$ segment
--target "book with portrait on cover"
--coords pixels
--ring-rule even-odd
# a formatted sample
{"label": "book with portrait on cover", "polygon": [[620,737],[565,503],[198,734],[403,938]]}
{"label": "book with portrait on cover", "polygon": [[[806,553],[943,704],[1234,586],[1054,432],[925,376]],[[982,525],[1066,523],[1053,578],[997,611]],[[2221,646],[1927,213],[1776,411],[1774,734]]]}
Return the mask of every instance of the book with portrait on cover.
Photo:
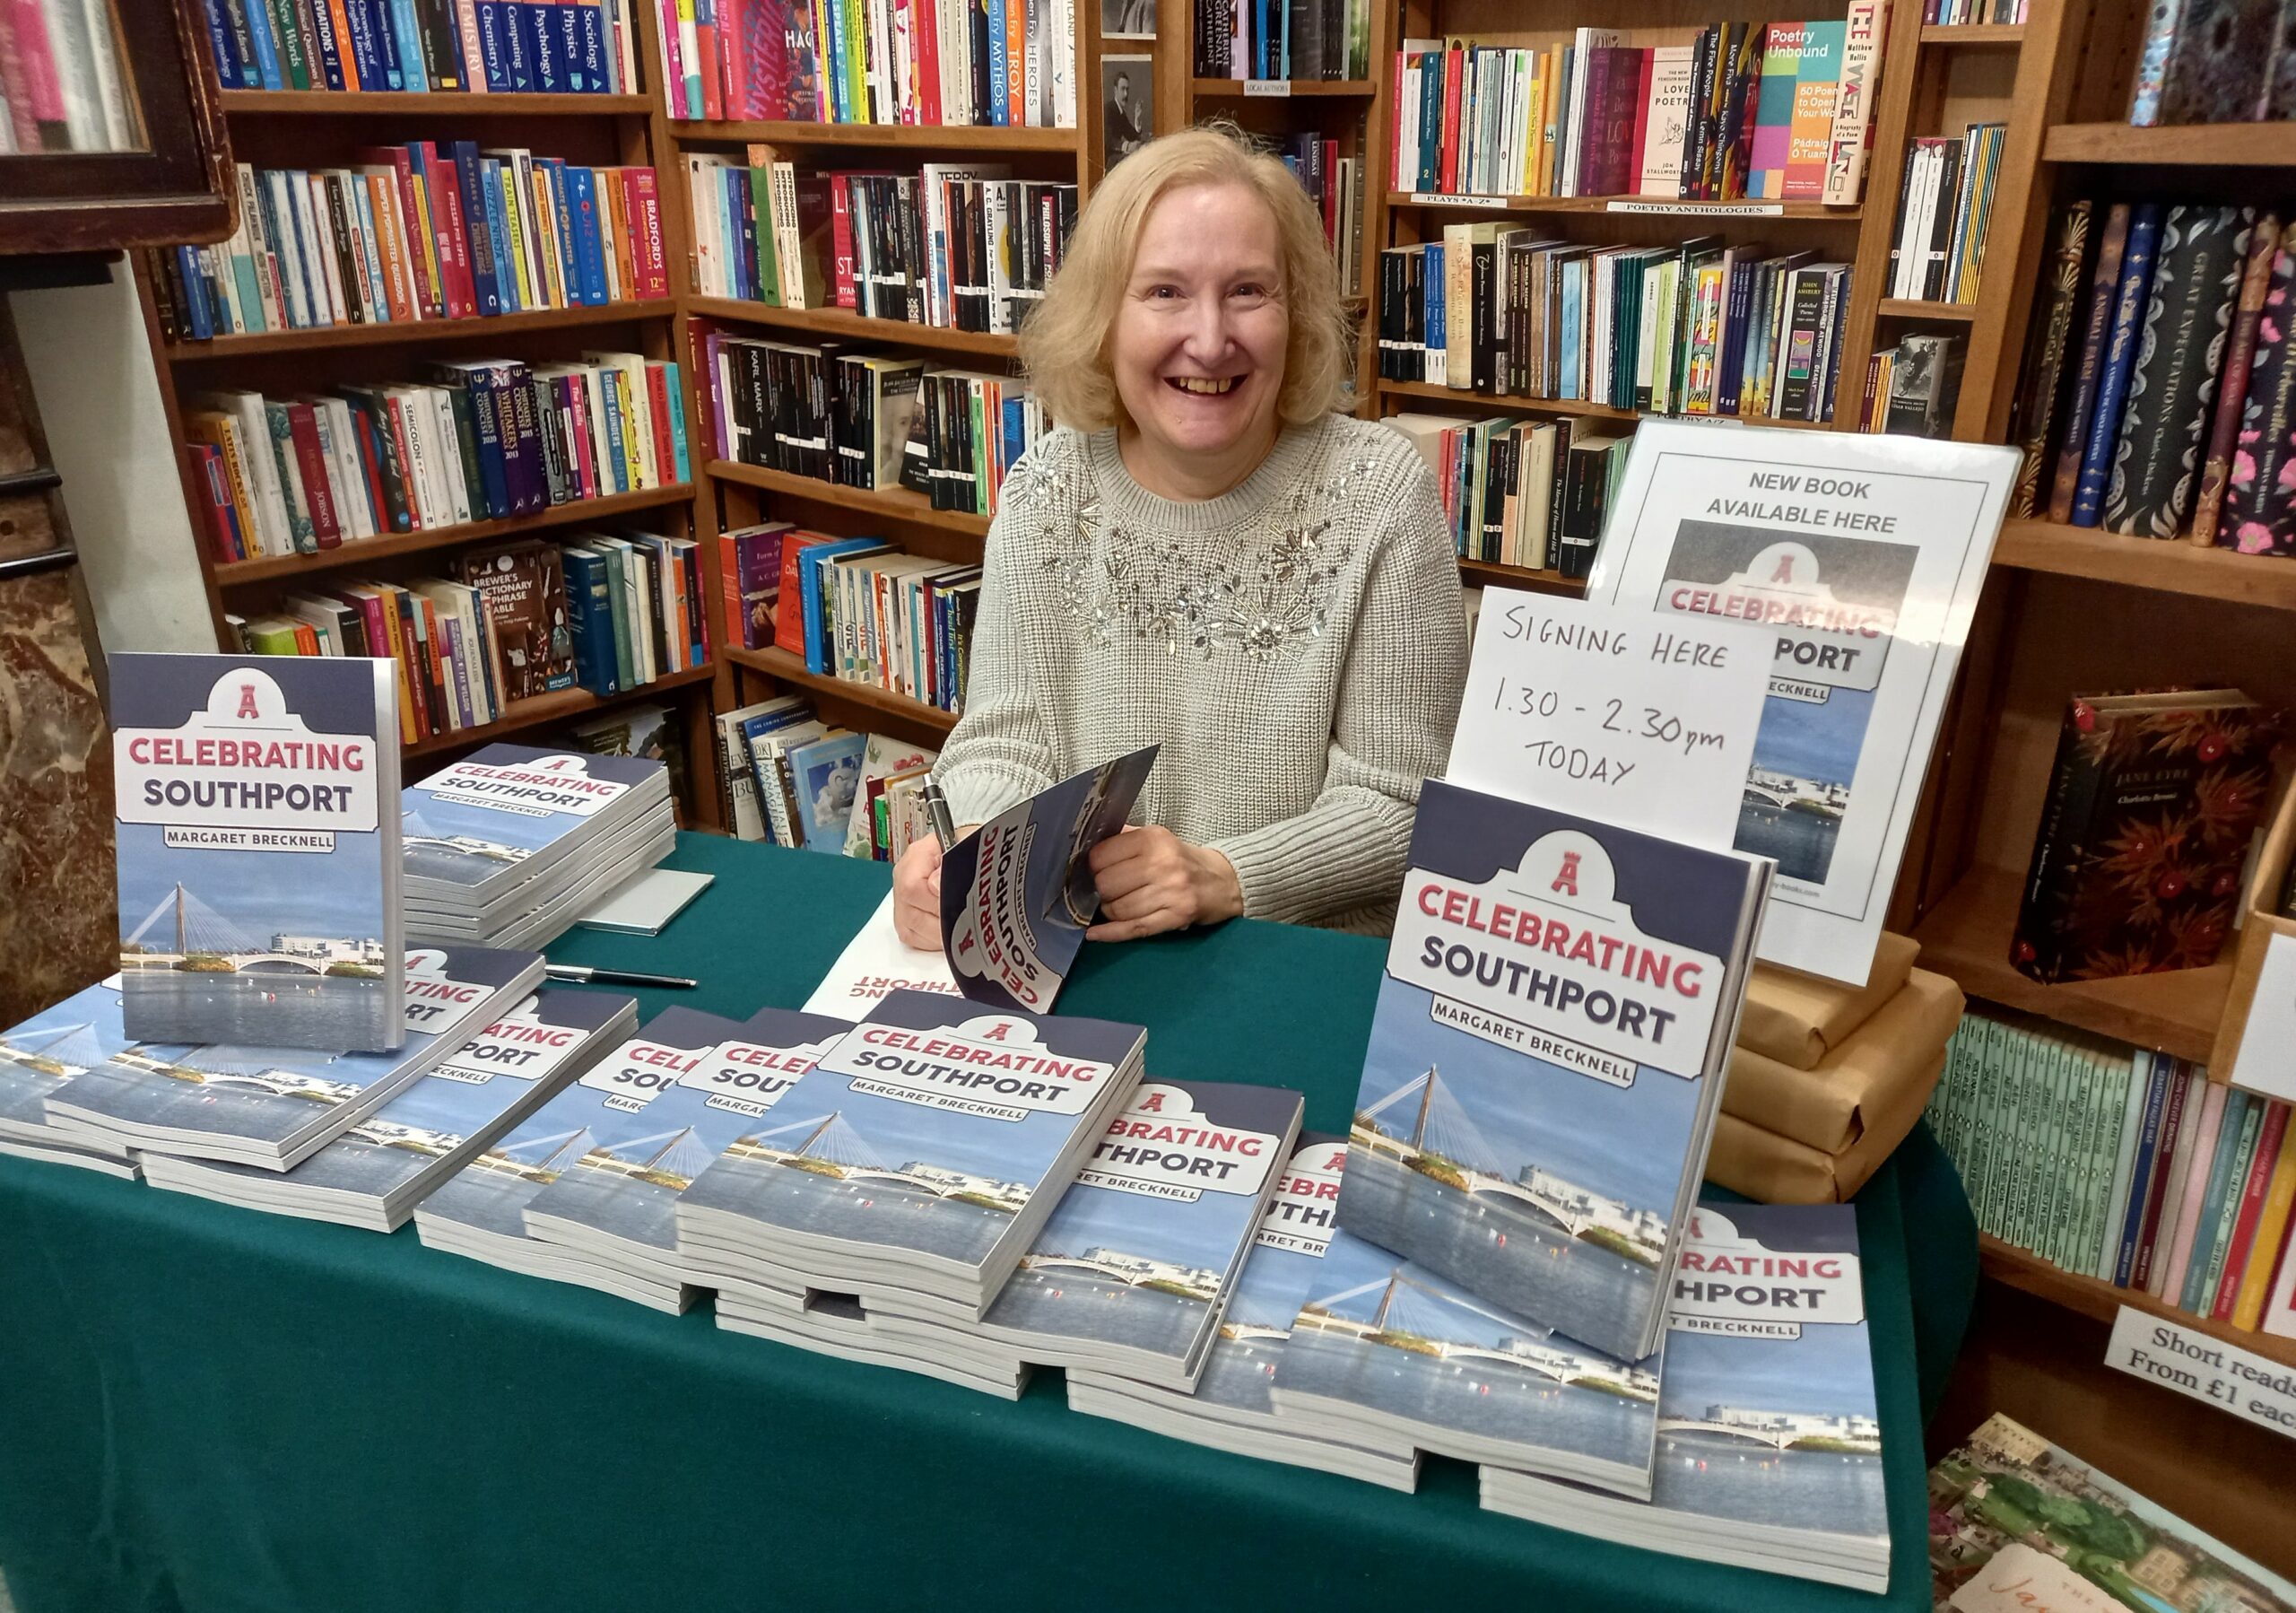
{"label": "book with portrait on cover", "polygon": [[1658,1347],[1667,1283],[1701,1176],[1762,913],[1770,866],[1765,858],[1704,850],[1431,780],[1422,789],[1396,926],[1367,1050],[1338,1207],[1339,1226],[1411,1260],[1495,1306],[1631,1362]]}

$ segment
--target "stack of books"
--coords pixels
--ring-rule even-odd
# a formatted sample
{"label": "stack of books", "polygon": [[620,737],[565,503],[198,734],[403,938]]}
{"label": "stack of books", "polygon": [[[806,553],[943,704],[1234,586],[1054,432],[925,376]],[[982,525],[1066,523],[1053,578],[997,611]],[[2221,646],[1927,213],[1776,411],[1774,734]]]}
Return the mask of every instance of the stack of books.
{"label": "stack of books", "polygon": [[717,716],[726,815],[737,838],[882,861],[897,861],[908,846],[934,833],[921,789],[937,752],[883,735],[857,733],[820,720],[811,702],[796,696],[777,696]]}
{"label": "stack of books", "polygon": [[1398,109],[1394,187],[1419,194],[1631,197],[1722,201],[1752,198],[1848,205],[1859,202],[1874,96],[1878,92],[1889,0],[1853,0],[1842,20],[1709,25],[1691,44],[1648,48],[1626,46],[1622,33],[1604,27],[1578,27],[1571,42],[1543,49],[1476,46],[1465,39],[1405,39],[1395,62],[1393,92]]}
{"label": "stack of books", "polygon": [[396,1229],[436,1188],[623,1039],[636,1024],[636,1000],[610,993],[545,988],[513,1005],[409,1087],[291,1169],[277,1173],[218,1161],[144,1155],[144,1178],[158,1186],[266,1211],[388,1233]]}
{"label": "stack of books", "polygon": [[904,8],[814,6],[788,0],[703,0],[661,30],[661,71],[671,118],[1074,128],[1077,125],[1075,0],[1056,0],[1032,10],[1017,5],[964,5],[951,0],[917,0]]}
{"label": "stack of books", "polygon": [[[345,1053],[246,1044],[177,1047],[144,1042],[127,1047],[43,1095],[46,1122],[67,1141],[84,1137],[109,1153],[167,1154],[283,1172],[299,1164],[422,1077],[498,1015],[541,983],[544,963],[538,953],[467,946],[425,947],[407,953],[403,1007],[404,1037],[396,1051]],[[253,1037],[261,1037],[265,1009],[247,1004],[240,1010]]]}
{"label": "stack of books", "polygon": [[60,1163],[132,1180],[140,1173],[134,1149],[83,1133],[65,1132],[50,1122],[45,1108],[46,1097],[74,1078],[104,1065],[135,1043],[123,1029],[119,979],[116,974],[0,1033],[0,1153]]}
{"label": "stack of books", "polygon": [[1486,223],[1446,225],[1441,240],[1386,249],[1381,255],[1379,350],[1382,376],[1489,395],[1580,401],[1647,413],[1813,423],[1831,419],[1851,273],[1847,266],[1706,235],[1665,248],[1596,246],[1544,237],[1537,229]]}
{"label": "stack of books", "polygon": [[1300,4],[1252,4],[1249,0],[1194,0],[1195,77],[1242,80],[1362,80],[1370,75],[1370,0],[1309,0]]}
{"label": "stack of books", "polygon": [[665,770],[659,762],[496,744],[404,789],[403,796],[404,883],[409,934],[434,944],[459,940],[540,946],[555,937],[604,893],[659,861],[674,845],[675,831]]}
{"label": "stack of books", "polygon": [[1451,416],[1406,413],[1387,417],[1387,423],[1413,441],[1433,469],[1457,553],[1466,558],[1583,577],[1589,575],[1632,439],[1587,429],[1586,423],[1492,419],[1477,422]]}
{"label": "stack of books", "polygon": [[669,291],[656,174],[650,167],[587,167],[520,148],[488,149],[467,140],[361,148],[352,166],[317,170],[262,170],[239,165],[239,226],[222,245],[154,250],[152,278],[164,336],[176,342],[267,331],[466,318],[668,298]]}
{"label": "stack of books", "polygon": [[883,538],[840,538],[793,531],[783,539],[785,581],[792,583],[795,598],[778,618],[776,643],[804,658],[808,670],[874,686],[944,711],[961,711],[961,693],[979,597],[983,568],[908,554]]}
{"label": "stack of books", "polygon": [[326,551],[372,537],[521,517],[570,502],[684,484],[691,476],[680,366],[632,353],[592,352],[577,363],[528,365],[515,360],[437,361],[426,366],[431,383],[339,387],[326,393],[278,396],[228,388],[196,396],[184,418],[190,450],[204,479],[208,543],[217,562]]}
{"label": "stack of books", "polygon": [[1860,429],[1869,433],[1885,432],[1942,439],[1951,436],[1966,352],[1966,339],[1959,334],[1915,333],[1871,356],[1860,413]]}
{"label": "stack of books", "polygon": [[1030,1380],[1031,1367],[991,1348],[978,1347],[954,1330],[941,1330],[923,1345],[886,1336],[879,1319],[857,1295],[818,1291],[778,1292],[735,1284],[720,1289],[715,1308],[718,1327],[836,1357],[914,1373],[1007,1399],[1016,1399]]}
{"label": "stack of books", "polygon": [[2296,1338],[2296,1261],[2288,1258],[2292,1204],[2296,1202],[2296,1150],[2287,1103],[2210,1081],[2207,1071],[2187,1062],[1989,1007],[1967,1016],[1952,1040],[1944,1077],[1927,1110],[1932,1129],[1961,1172],[1981,1229],[2067,1271],[2147,1294],[2194,1315]]}
{"label": "stack of books", "polygon": [[1888,296],[1895,299],[1969,304],[1977,301],[1984,251],[2007,125],[1998,123],[1971,123],[1961,138],[1918,138],[1911,143],[1902,176],[1893,229]]}
{"label": "stack of books", "polygon": [[2177,538],[2259,554],[2296,555],[2296,436],[2284,428],[2296,394],[2291,323],[2274,314],[2296,283],[2296,258],[2283,242],[2283,214],[2252,208],[2189,203],[2103,203],[2080,198],[2056,215],[2012,423],[2025,458],[2009,512],[2141,537]]}
{"label": "stack of books", "polygon": [[792,309],[844,308],[871,318],[992,334],[1014,332],[1061,263],[1078,206],[1075,184],[1013,179],[1008,166],[975,163],[926,163],[918,171],[801,171],[766,145],[751,145],[745,165],[714,154],[688,154],[689,195],[693,214],[696,287],[704,295],[744,299]]}
{"label": "stack of books", "polygon": [[1071,1368],[1066,1374],[1070,1408],[1213,1448],[1344,1475],[1407,1492],[1416,1487],[1420,1452],[1405,1442],[1379,1449],[1317,1437],[1274,1410],[1270,1389],[1295,1321],[1320,1272],[1319,1261],[1329,1242],[1347,1147],[1346,1138],[1313,1133],[1303,1135],[1261,1220],[1239,1280],[1193,1387],[1183,1391],[1091,1368]]}
{"label": "stack of books", "polygon": [[258,0],[202,0],[208,38],[222,88],[277,91],[627,93],[637,90],[638,22],[623,0],[485,0],[473,7],[407,4],[401,0],[347,0],[341,5]]}

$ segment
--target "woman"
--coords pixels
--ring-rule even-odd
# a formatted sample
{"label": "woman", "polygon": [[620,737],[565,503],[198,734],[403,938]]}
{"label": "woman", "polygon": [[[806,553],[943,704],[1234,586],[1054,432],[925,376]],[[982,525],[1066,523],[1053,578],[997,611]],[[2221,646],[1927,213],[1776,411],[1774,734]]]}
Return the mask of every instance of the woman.
{"label": "woman", "polygon": [[[1288,170],[1230,133],[1199,128],[1153,141],[1109,175],[1080,217],[1063,266],[1019,338],[1030,379],[1057,429],[1012,467],[988,539],[966,707],[934,770],[958,823],[972,826],[1092,763],[1154,742],[1162,749],[1127,830],[1096,847],[1091,863],[1101,908],[1090,938],[1117,941],[1242,914],[1378,932],[1391,926],[1420,781],[1443,770],[1462,690],[1467,645],[1454,555],[1433,477],[1410,445],[1386,427],[1341,415],[1348,337],[1318,215]],[[937,947],[940,851],[914,845],[895,870],[896,926],[910,946]]]}

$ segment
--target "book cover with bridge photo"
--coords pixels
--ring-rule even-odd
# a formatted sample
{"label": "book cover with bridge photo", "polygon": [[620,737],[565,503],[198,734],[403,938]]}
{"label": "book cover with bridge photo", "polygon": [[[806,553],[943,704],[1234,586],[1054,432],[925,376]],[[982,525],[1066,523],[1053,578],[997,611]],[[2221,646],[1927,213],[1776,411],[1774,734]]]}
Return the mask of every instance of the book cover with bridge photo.
{"label": "book cover with bridge photo", "polygon": [[1280,1180],[1300,1123],[1304,1101],[1297,1092],[1268,1086],[1151,1078],[1139,1085],[1128,1107],[1113,1120],[981,1321],[979,1332],[1034,1365],[1104,1370],[1175,1390],[1195,1385],[1265,1205]]}
{"label": "book cover with bridge photo", "polygon": [[684,1195],[711,1179],[723,1190],[729,1180],[753,1179],[772,1169],[750,1154],[775,1104],[851,1026],[848,1021],[768,1007],[709,1048],[646,1106],[641,1134],[604,1145],[545,1188],[527,1204],[524,1218],[530,1236],[656,1270],[665,1278],[701,1281],[678,1256],[678,1205]]}
{"label": "book cover with bridge photo", "polygon": [[1083,1017],[1028,1016],[929,993],[893,991],[780,1099],[755,1149],[774,1169],[763,1190],[745,1194],[745,1220],[753,1249],[815,1288],[883,1298],[898,1294],[942,1320],[977,1321],[1136,1083],[1146,1034],[1139,1027]]}
{"label": "book cover with bridge photo", "polygon": [[1340,1226],[1404,1256],[1500,1307],[1631,1361],[1657,1348],[1666,1282],[1701,1176],[1761,913],[1769,862],[1736,852],[1707,850],[1430,780],[1422,794],[1398,915],[1365,1058],[1338,1211]]}
{"label": "book cover with bridge photo", "polygon": [[1392,1439],[1383,1447],[1318,1438],[1278,1417],[1270,1393],[1284,1347],[1317,1275],[1332,1232],[1348,1146],[1345,1137],[1302,1132],[1256,1230],[1254,1239],[1192,1391],[1176,1391],[1110,1373],[1072,1367],[1066,1372],[1070,1407],[1211,1447],[1349,1476],[1408,1492],[1415,1488],[1419,1462],[1416,1447],[1407,1439]]}
{"label": "book cover with bridge photo", "polygon": [[545,987],[509,1007],[404,1092],[290,1170],[279,1173],[222,1162],[146,1155],[146,1178],[158,1186],[278,1213],[389,1232],[399,1226],[430,1190],[627,1036],[638,1016],[635,998],[604,991]]}
{"label": "book cover with bridge photo", "polygon": [[[68,1134],[49,1124],[44,1100],[71,1079],[105,1064],[135,1044],[125,1033],[119,978],[114,975],[0,1033],[0,1150],[84,1166],[106,1173],[131,1177],[138,1173],[135,1155],[124,1146],[102,1142],[87,1134]],[[162,1058],[187,1051],[179,1047],[146,1050]]]}
{"label": "book cover with bridge photo", "polygon": [[601,1186],[629,1167],[611,1151],[657,1135],[649,1107],[713,1049],[742,1035],[743,1023],[689,1008],[665,1009],[442,1184],[414,1212],[422,1242],[513,1270],[592,1286],[671,1313],[683,1311],[692,1297],[687,1286],[655,1269],[635,1269],[536,1238],[526,1225],[525,1210],[540,1194],[595,1157]]}
{"label": "book cover with bridge photo", "polygon": [[1865,982],[1929,754],[2020,459],[2014,449],[1902,438],[1744,428],[1722,436],[1687,423],[1650,422],[1636,432],[1615,508],[1588,582],[1589,601],[1751,623],[1774,634],[1770,684],[1742,799],[1735,846],[1779,863],[1771,914],[1760,941],[1764,960],[1860,985]]}
{"label": "book cover with bridge photo", "polygon": [[125,1030],[136,1042],[389,1051],[400,1047],[404,933],[396,813],[400,757],[394,662],[362,658],[122,653],[109,657],[116,795],[121,984]]}
{"label": "book cover with bridge photo", "polygon": [[1657,1352],[1638,1363],[1620,1359],[1482,1301],[1437,1275],[1342,1229],[1331,1237],[1277,1364],[1272,1394],[1280,1420],[1317,1434],[1376,1448],[1405,1440],[1425,1452],[1549,1474],[1646,1500],[1649,1492],[1662,1363]]}
{"label": "book cover with bridge photo", "polygon": [[210,1044],[189,1048],[138,1043],[74,1077],[45,1100],[48,1120],[63,1131],[87,1132],[110,1144],[283,1171],[301,1162],[438,1065],[501,1009],[540,984],[544,965],[539,954],[469,947],[411,949],[404,956],[401,1006],[405,1041],[396,1052],[335,1052],[241,1044]]}
{"label": "book cover with bridge photo", "polygon": [[450,913],[490,912],[509,903],[531,907],[552,893],[551,881],[570,884],[586,871],[585,852],[668,798],[667,772],[660,761],[497,743],[406,788],[401,795],[404,881],[411,903]]}
{"label": "book cover with bridge photo", "polygon": [[975,1001],[1022,1012],[1049,1013],[1100,906],[1089,858],[1094,846],[1124,828],[1158,754],[1153,745],[1090,768],[999,814],[950,849],[942,871],[943,947],[961,993]]}
{"label": "book cover with bridge photo", "polygon": [[1890,1544],[1880,1431],[1854,1208],[1843,1205],[1775,1206],[1708,1203],[1697,1208],[1674,1287],[1649,1502],[1635,1504],[1585,1487],[1493,1466],[1483,1469],[1480,1489],[1484,1508],[1650,1549],[1881,1592],[1888,1587]]}

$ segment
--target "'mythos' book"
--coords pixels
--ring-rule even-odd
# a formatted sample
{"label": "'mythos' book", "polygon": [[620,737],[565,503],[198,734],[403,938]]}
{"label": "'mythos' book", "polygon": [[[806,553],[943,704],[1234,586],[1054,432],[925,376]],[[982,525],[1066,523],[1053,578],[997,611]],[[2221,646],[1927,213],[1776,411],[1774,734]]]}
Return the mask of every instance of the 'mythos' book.
{"label": "'mythos' book", "polygon": [[1027,1012],[1048,1013],[1100,906],[1089,854],[1100,841],[1122,831],[1158,752],[1151,746],[1088,769],[999,814],[948,850],[942,875],[942,920],[944,950],[962,994],[984,1004]]}
{"label": "'mythos' book", "polygon": [[540,955],[473,947],[419,948],[405,954],[401,1007],[404,1043],[396,1053],[344,1052],[219,1043],[191,1048],[138,1043],[71,1080],[44,1101],[49,1123],[114,1145],[284,1170],[301,1162],[431,1069],[501,1009],[541,983],[544,963]]}
{"label": "'mythos' book", "polygon": [[1339,1207],[1339,1225],[1420,1264],[1494,1305],[1629,1361],[1651,1354],[1662,1332],[1665,1286],[1702,1173],[1770,874],[1767,859],[1699,849],[1430,780],[1422,789],[1400,908],[1369,1043]]}
{"label": "'mythos' book", "polygon": [[545,987],[509,1007],[396,1097],[289,1171],[280,1173],[232,1164],[147,1154],[145,1175],[153,1184],[258,1209],[387,1232],[396,1229],[431,1190],[627,1036],[636,1021],[636,999],[607,992]]}
{"label": "'mythos' book", "polygon": [[1772,679],[1741,805],[1736,849],[1777,859],[1776,890],[1761,939],[1763,960],[1861,985],[1866,979],[1937,727],[2019,462],[2012,449],[1894,437],[1744,428],[1718,435],[1707,426],[1657,421],[1637,430],[1622,488],[1587,589],[1589,601],[1746,621],[1774,632]]}
{"label": "'mythos' book", "polygon": [[110,658],[123,1024],[135,1042],[389,1051],[402,1045],[403,930],[396,804],[400,758],[393,663],[386,659],[120,653]]}
{"label": "'mythos' book", "polygon": [[135,1155],[129,1148],[57,1129],[49,1122],[44,1108],[46,1097],[71,1079],[107,1062],[133,1045],[123,1028],[119,976],[114,975],[0,1033],[0,1152],[51,1160],[132,1179],[139,1173]]}
{"label": "'mythos' book", "polygon": [[1481,1471],[1484,1508],[1643,1548],[1881,1592],[1888,1586],[1890,1551],[1880,1431],[1853,1208],[1846,1206],[1706,1205],[1698,1207],[1674,1286],[1650,1500],[1641,1504],[1561,1481],[1490,1466]]}
{"label": "'mythos' book", "polygon": [[1303,1099],[1290,1089],[1205,1082],[1150,1079],[1138,1086],[1127,1109],[1114,1120],[982,1320],[978,1332],[1033,1365],[1105,1370],[1170,1388],[1187,1389],[1196,1382],[1258,1221],[1298,1130]]}
{"label": "'mythos' book", "polygon": [[1146,1035],[1139,1027],[1099,1020],[997,1012],[967,1000],[900,990],[891,994],[780,1099],[755,1154],[778,1172],[770,1189],[748,1202],[752,1242],[768,1260],[802,1276],[804,1286],[858,1295],[874,1305],[887,1298],[942,1320],[977,1322],[1136,1084]]}

